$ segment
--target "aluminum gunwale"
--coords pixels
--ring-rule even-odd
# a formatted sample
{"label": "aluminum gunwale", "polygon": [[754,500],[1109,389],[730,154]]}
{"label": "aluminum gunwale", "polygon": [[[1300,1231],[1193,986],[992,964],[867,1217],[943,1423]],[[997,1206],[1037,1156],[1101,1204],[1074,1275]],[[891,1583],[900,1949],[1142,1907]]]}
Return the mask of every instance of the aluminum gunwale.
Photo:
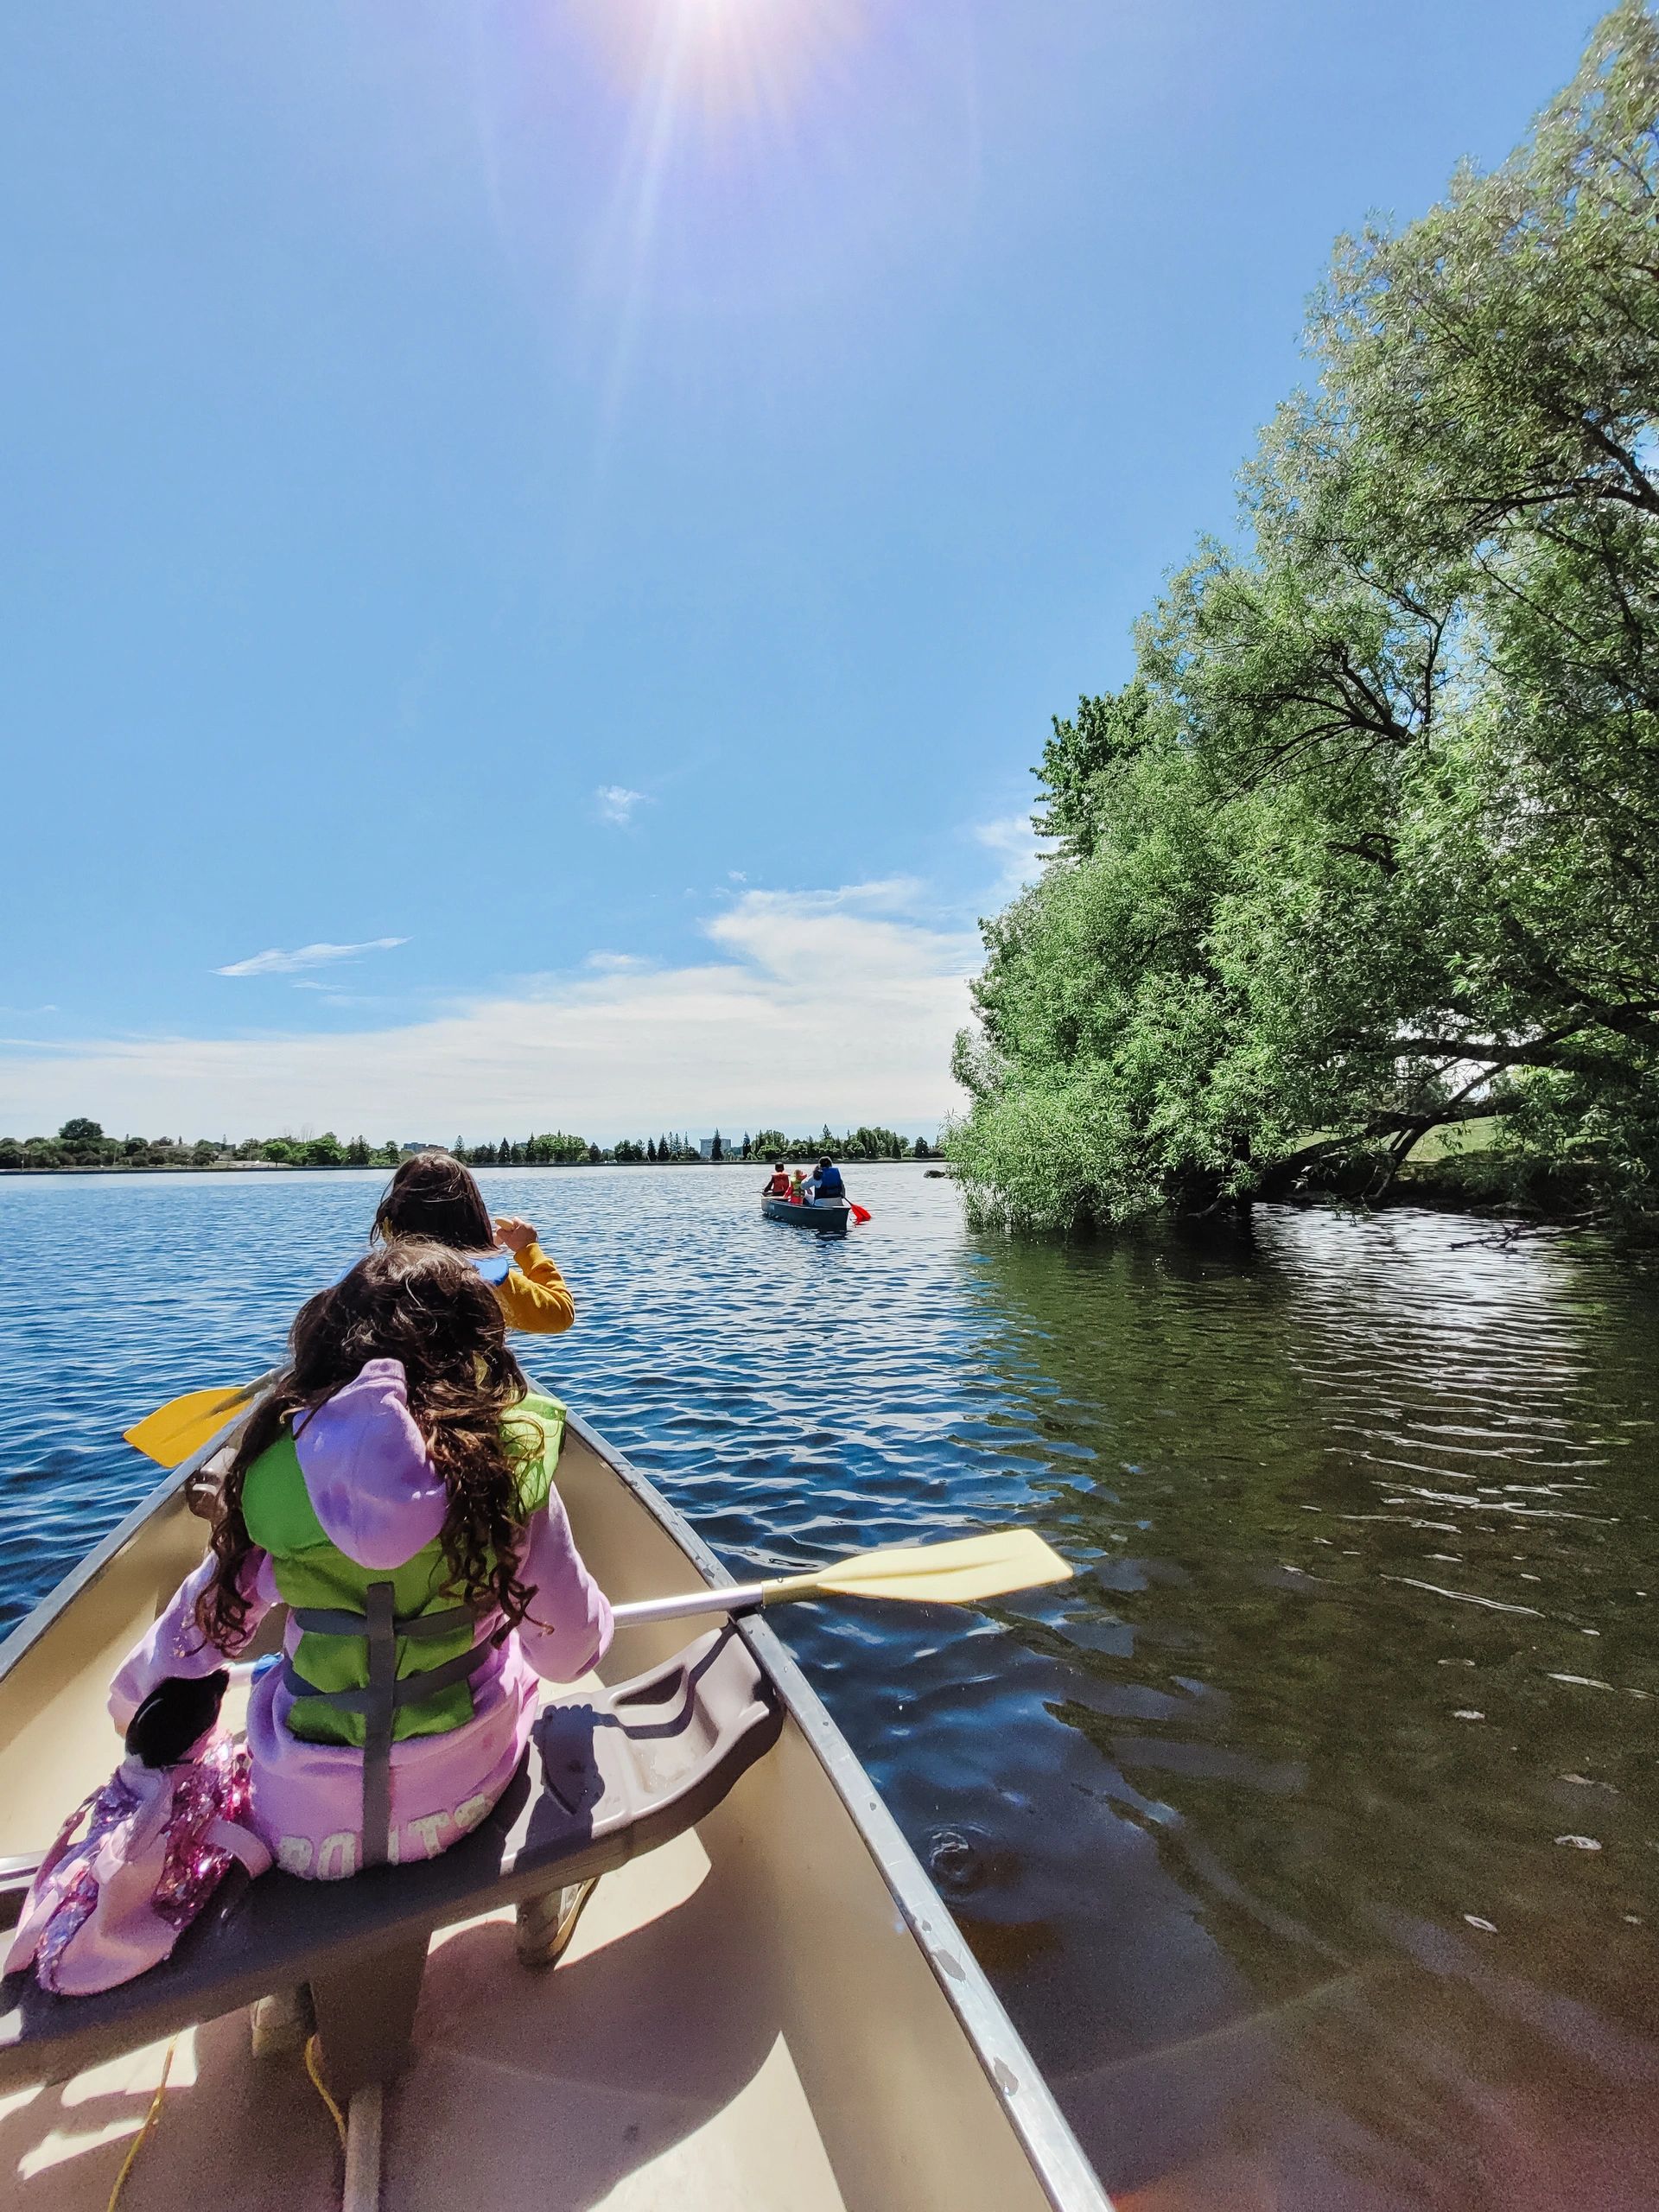
{"label": "aluminum gunwale", "polygon": [[[853,1750],[791,1654],[765,1622],[749,1616],[735,1624],[806,1738],[887,1884],[889,1892],[1003,2107],[1054,2212],[1113,2212],[1113,2205],[1022,2039],[957,1929],[944,1904]],[[711,1586],[735,1586],[735,1579],[654,1484],[579,1416],[567,1412],[568,1425],[663,1527]]]}

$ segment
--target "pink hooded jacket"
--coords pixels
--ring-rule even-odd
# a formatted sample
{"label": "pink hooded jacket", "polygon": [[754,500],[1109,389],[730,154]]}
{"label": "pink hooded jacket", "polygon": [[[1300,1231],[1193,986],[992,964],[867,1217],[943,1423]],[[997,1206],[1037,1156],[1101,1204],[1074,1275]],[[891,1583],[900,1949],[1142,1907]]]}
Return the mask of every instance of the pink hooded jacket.
{"label": "pink hooded jacket", "polygon": [[[395,1742],[391,1753],[391,1859],[402,1864],[437,1855],[485,1816],[506,1787],[525,1749],[537,1703],[537,1679],[569,1683],[590,1669],[609,1645],[611,1608],[580,1559],[556,1491],[526,1522],[518,1562],[518,1577],[536,1592],[532,1614],[506,1636],[471,1678],[474,1717],[458,1730]],[[312,1505],[331,1541],[361,1567],[383,1571],[412,1558],[442,1527],[446,1493],[409,1409],[401,1362],[373,1360],[296,1432],[296,1449]],[[354,1747],[302,1741],[284,1725],[293,1700],[273,1668],[252,1688],[246,1726],[252,1773],[252,1824],[286,1871],[326,1880],[353,1875],[361,1862],[362,1758]],[[245,1635],[232,1651],[204,1641],[194,1610],[213,1575],[211,1556],[188,1580],[117,1674],[108,1705],[124,1732],[138,1704],[167,1675],[203,1676],[238,1654],[279,1595],[269,1555],[256,1548],[242,1573],[250,1603]],[[499,1612],[480,1616],[474,1643],[484,1642],[501,1625]],[[300,1637],[290,1622],[284,1643],[291,1656]]]}

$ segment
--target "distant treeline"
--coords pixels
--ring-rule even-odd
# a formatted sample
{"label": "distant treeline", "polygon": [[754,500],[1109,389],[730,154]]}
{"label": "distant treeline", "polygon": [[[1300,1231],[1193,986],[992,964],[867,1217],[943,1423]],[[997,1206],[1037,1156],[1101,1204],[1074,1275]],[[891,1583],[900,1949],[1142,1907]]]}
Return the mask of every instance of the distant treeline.
{"label": "distant treeline", "polygon": [[900,1137],[896,1129],[859,1126],[837,1135],[826,1123],[815,1137],[785,1137],[781,1128],[763,1128],[760,1134],[723,1138],[717,1129],[705,1144],[679,1130],[668,1130],[658,1137],[620,1137],[613,1146],[599,1146],[557,1130],[548,1137],[502,1138],[500,1144],[469,1144],[459,1136],[448,1149],[474,1168],[555,1168],[613,1161],[620,1166],[655,1166],[657,1161],[721,1164],[751,1159],[817,1159],[825,1152],[833,1159],[934,1159],[938,1147],[924,1138]]}
{"label": "distant treeline", "polygon": [[[206,1168],[253,1165],[300,1167],[392,1167],[417,1147],[391,1140],[377,1146],[360,1135],[345,1142],[330,1131],[320,1136],[251,1138],[233,1144],[226,1140],[106,1135],[99,1122],[77,1116],[65,1122],[55,1137],[0,1138],[0,1170],[90,1168]],[[840,1160],[931,1159],[938,1149],[922,1138],[912,1142],[885,1127],[864,1127],[836,1136],[826,1126],[817,1135],[791,1138],[774,1129],[728,1141],[716,1133],[707,1152],[680,1132],[641,1141],[623,1140],[607,1149],[563,1130],[471,1147],[458,1138],[450,1150],[473,1166],[563,1166],[747,1161],[752,1159],[814,1160],[825,1151]]]}
{"label": "distant treeline", "polygon": [[599,1163],[635,1164],[724,1163],[757,1160],[815,1160],[825,1152],[838,1160],[931,1159],[938,1151],[925,1137],[912,1142],[885,1127],[862,1126],[838,1135],[825,1126],[817,1135],[789,1137],[775,1128],[726,1139],[717,1131],[706,1147],[682,1133],[670,1132],[655,1138],[620,1140],[607,1150],[565,1135],[529,1138],[521,1143],[504,1138],[496,1145],[467,1146],[459,1138],[451,1148],[456,1156],[474,1166]]}
{"label": "distant treeline", "polygon": [[55,1137],[0,1138],[0,1170],[99,1167],[132,1168],[198,1168],[252,1164],[302,1166],[394,1166],[404,1155],[397,1141],[374,1146],[360,1136],[343,1144],[331,1131],[315,1138],[273,1137],[238,1141],[202,1138],[192,1142],[181,1137],[110,1136],[96,1121],[75,1116],[64,1123]]}
{"label": "distant treeline", "polygon": [[926,1159],[938,1156],[938,1147],[919,1137],[913,1143],[887,1128],[861,1126],[836,1136],[825,1125],[816,1136],[786,1137],[776,1129],[763,1130],[753,1138],[751,1156],[771,1160],[779,1158],[792,1161],[814,1160],[825,1154],[838,1160]]}

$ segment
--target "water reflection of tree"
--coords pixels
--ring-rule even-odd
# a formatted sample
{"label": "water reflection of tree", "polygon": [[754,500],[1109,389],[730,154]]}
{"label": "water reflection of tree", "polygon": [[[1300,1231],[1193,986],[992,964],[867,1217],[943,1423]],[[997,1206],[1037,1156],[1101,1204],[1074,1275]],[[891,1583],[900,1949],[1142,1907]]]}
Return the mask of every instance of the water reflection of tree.
{"label": "water reflection of tree", "polygon": [[[1260,1243],[1192,1235],[1063,1249],[986,1240],[976,1250],[1003,1411],[1047,1532],[1098,1570],[1018,1630],[1067,1681],[1047,1709],[1093,1747],[1117,1815],[1136,1821],[1249,1993],[1285,2088],[1319,2106],[1321,2132],[1359,2129],[1341,2158],[1384,2193],[1425,2202],[1424,2175],[1445,2177],[1448,2202],[1474,2202],[1455,2181],[1476,2101],[1609,2087],[1607,2038],[1651,2027],[1642,1815],[1655,1796],[1643,1739],[1653,1709],[1629,1694],[1656,1685],[1633,1588],[1659,1589],[1641,1493],[1652,1455],[1605,1448],[1649,1362],[1652,1307],[1554,1255],[1512,1259],[1494,1287],[1446,1223],[1395,1223],[1383,1243],[1333,1224],[1268,1216]],[[1573,1672],[1615,1684],[1603,1692],[1550,1679]],[[1583,1831],[1605,1847],[1593,1853],[1554,1840]],[[1485,1605],[1447,1600],[1423,1583],[1488,1599]]]}

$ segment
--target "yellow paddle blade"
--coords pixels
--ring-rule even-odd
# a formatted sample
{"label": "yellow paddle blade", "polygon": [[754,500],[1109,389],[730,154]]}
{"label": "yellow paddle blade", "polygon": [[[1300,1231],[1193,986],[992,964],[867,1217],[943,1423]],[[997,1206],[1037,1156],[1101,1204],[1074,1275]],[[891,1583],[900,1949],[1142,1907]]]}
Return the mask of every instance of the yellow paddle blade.
{"label": "yellow paddle blade", "polygon": [[257,1392],[257,1383],[228,1388],[222,1386],[188,1392],[165,1404],[124,1432],[124,1440],[166,1469],[175,1468],[210,1440]]}
{"label": "yellow paddle blade", "polygon": [[826,1569],[767,1586],[767,1598],[824,1592],[928,1603],[967,1604],[1070,1578],[1074,1571],[1034,1530],[1018,1529],[930,1545],[894,1548],[856,1554]]}

